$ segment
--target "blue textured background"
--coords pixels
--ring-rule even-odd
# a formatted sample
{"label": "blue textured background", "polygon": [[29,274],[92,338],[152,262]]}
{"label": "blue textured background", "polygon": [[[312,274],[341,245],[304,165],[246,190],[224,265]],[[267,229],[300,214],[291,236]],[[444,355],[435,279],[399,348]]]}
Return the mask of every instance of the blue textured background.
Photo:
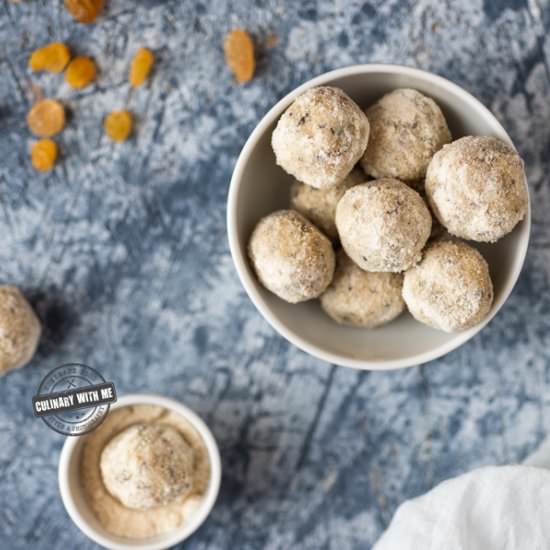
{"label": "blue textured background", "polygon": [[[450,476],[481,465],[517,462],[538,446],[550,424],[550,153],[550,11],[546,0],[456,2],[436,0],[217,2],[111,0],[98,24],[83,26],[71,20],[57,0],[2,1],[0,8],[0,279],[24,288],[46,327],[43,340],[33,364],[0,380],[0,542],[1,548],[94,548],[68,519],[58,495],[56,467],[63,438],[31,415],[31,398],[45,374],[60,363],[79,360],[98,368],[123,392],[152,390],[181,399],[201,413],[216,434],[223,454],[224,478],[220,499],[210,518],[186,548],[338,549],[369,548],[386,526],[399,503]],[[489,106],[509,131],[526,163],[533,204],[533,233],[525,270],[513,295],[494,321],[462,349],[423,367],[387,373],[356,372],[314,360],[286,343],[260,318],[240,286],[231,261],[225,235],[225,201],[232,168],[247,135],[273,103],[300,83],[329,69],[364,62],[397,62],[433,71],[459,83]],[[59,139],[63,158],[52,173],[40,176],[30,168],[25,115],[32,101],[31,80],[49,95],[63,99],[72,115]],[[95,56],[101,75],[92,87],[72,92],[57,75],[30,75],[25,66],[31,50],[55,39],[68,42],[74,52]],[[259,44],[258,76],[245,87],[236,86],[223,61],[221,43],[226,32],[237,25],[251,30]],[[101,120],[106,112],[125,105],[137,114],[137,132],[129,142],[115,146],[102,135]],[[151,83],[130,93],[127,83],[128,62],[139,45],[155,49],[158,59]]]}

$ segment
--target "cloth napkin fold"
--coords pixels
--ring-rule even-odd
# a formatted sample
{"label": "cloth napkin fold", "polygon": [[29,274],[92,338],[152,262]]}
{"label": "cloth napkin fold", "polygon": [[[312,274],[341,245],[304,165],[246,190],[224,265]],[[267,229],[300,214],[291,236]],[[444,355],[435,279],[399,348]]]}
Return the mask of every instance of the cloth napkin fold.
{"label": "cloth napkin fold", "polygon": [[424,495],[406,502],[399,507],[390,525],[372,550],[550,550],[550,470],[538,466],[544,462],[542,455],[531,461],[535,466],[520,465],[482,468],[443,482]]}

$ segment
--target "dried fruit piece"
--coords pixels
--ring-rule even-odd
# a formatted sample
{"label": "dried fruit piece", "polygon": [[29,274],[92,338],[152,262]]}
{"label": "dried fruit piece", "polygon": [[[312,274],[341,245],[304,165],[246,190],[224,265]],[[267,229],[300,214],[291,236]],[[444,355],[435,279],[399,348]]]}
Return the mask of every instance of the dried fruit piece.
{"label": "dried fruit piece", "polygon": [[57,144],[52,139],[44,139],[36,142],[32,145],[31,152],[31,160],[33,168],[39,171],[49,171],[54,165],[57,158],[58,152]]}
{"label": "dried fruit piece", "polygon": [[106,116],[104,123],[104,128],[107,135],[113,140],[119,142],[125,141],[129,136],[132,130],[133,124],[133,118],[131,113],[125,109],[121,111],[113,111]]}
{"label": "dried fruit piece", "polygon": [[129,79],[130,84],[134,87],[140,86],[148,77],[154,61],[154,56],[152,52],[145,48],[139,48],[133,58],[131,65]]}
{"label": "dried fruit piece", "polygon": [[252,79],[255,68],[254,46],[251,35],[246,31],[241,29],[235,29],[226,36],[224,43],[224,49],[226,62],[234,74],[239,83],[244,83]]}
{"label": "dried fruit piece", "polygon": [[43,99],[36,102],[32,107],[27,116],[27,124],[31,131],[36,135],[42,137],[50,137],[58,133],[64,128],[65,122],[65,113],[63,105],[58,101],[51,99]]}
{"label": "dried fruit piece", "polygon": [[84,87],[96,78],[96,68],[95,64],[91,58],[81,56],[73,59],[69,64],[65,72],[65,80],[71,87],[79,89]]}
{"label": "dried fruit piece", "polygon": [[70,57],[70,53],[68,47],[64,44],[60,42],[54,42],[35,50],[30,56],[28,64],[30,69],[34,71],[46,71],[54,73],[61,73],[69,61]]}
{"label": "dried fruit piece", "polygon": [[91,23],[95,20],[102,10],[104,5],[104,0],[64,0],[64,5],[66,9],[73,17],[73,18],[82,23]]}

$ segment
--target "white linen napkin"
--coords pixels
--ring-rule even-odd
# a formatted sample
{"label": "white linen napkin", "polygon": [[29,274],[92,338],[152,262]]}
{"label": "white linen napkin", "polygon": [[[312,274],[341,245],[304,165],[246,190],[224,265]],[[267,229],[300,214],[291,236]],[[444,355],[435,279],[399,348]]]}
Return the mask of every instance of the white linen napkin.
{"label": "white linen napkin", "polygon": [[[550,550],[550,469],[528,465],[485,467],[443,482],[424,495],[406,502],[399,507],[390,525],[372,550]],[[548,449],[544,450],[541,445],[541,453],[532,456],[533,460],[527,461],[538,466],[548,464]]]}

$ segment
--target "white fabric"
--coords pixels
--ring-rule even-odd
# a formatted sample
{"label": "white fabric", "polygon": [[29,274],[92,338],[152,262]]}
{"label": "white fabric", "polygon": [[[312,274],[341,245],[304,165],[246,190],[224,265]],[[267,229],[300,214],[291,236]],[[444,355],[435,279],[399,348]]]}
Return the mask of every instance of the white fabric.
{"label": "white fabric", "polygon": [[399,507],[389,527],[372,550],[550,550],[550,470],[529,466],[502,466],[481,468],[442,483],[423,496],[406,502]]}

